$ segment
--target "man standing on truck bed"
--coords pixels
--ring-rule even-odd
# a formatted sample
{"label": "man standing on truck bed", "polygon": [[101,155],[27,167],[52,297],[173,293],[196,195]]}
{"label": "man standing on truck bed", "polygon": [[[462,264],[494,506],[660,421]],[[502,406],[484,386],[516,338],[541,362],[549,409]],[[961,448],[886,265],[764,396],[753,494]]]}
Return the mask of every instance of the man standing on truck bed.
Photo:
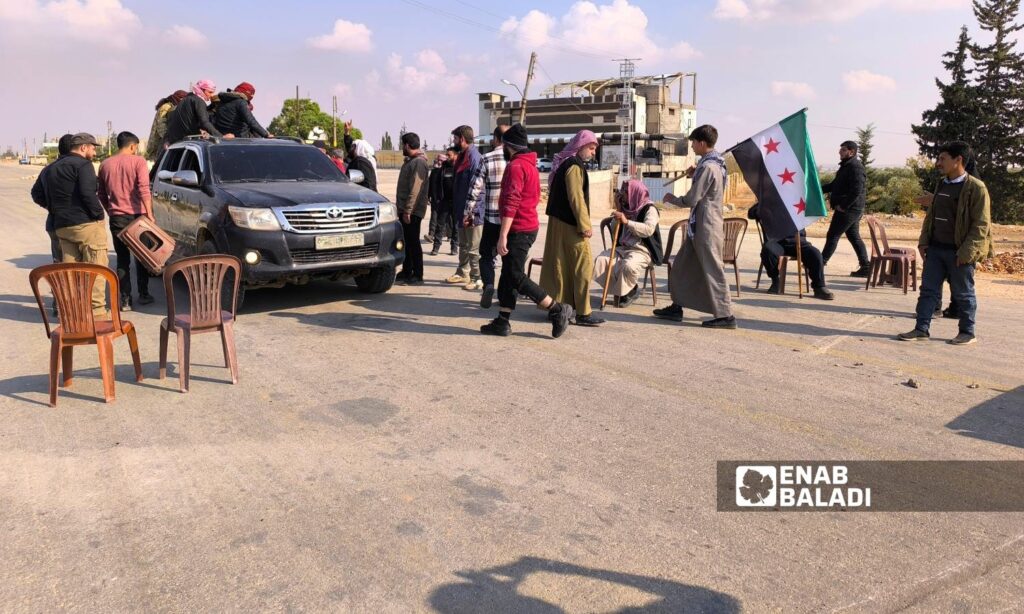
{"label": "man standing on truck bed", "polygon": [[216,86],[211,80],[199,80],[192,88],[192,92],[182,100],[168,116],[167,129],[164,140],[165,147],[182,140],[188,136],[200,134],[200,129],[215,137],[234,138],[233,134],[222,134],[211,122],[208,107],[213,96],[216,92]]}

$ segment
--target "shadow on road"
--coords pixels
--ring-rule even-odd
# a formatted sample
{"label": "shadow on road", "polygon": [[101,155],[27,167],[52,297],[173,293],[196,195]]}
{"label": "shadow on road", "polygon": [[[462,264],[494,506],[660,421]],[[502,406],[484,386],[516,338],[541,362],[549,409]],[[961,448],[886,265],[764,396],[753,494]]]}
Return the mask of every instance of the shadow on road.
{"label": "shadow on road", "polygon": [[572,577],[600,581],[634,589],[647,593],[656,600],[646,605],[620,608],[619,613],[699,612],[732,613],[741,611],[739,601],[726,594],[702,587],[651,577],[586,567],[569,563],[532,557],[524,557],[512,563],[487,569],[455,572],[467,581],[444,585],[434,590],[429,598],[429,605],[437,611],[445,614],[454,613],[514,612],[521,613],[561,613],[567,611],[558,605],[536,597],[520,594],[519,587],[532,574],[538,573],[562,575],[570,582]]}
{"label": "shadow on road", "polygon": [[1024,385],[974,407],[944,426],[959,434],[1009,446],[1024,448]]}
{"label": "shadow on road", "polygon": [[6,261],[14,264],[17,268],[22,269],[30,270],[43,265],[53,263],[52,255],[48,253],[46,254],[28,254],[9,259]]}
{"label": "shadow on road", "polygon": [[[36,323],[40,325],[40,331],[44,331],[42,324],[42,318],[34,296],[26,295],[16,295],[6,294],[0,296],[0,319],[14,321],[32,323]],[[51,299],[46,299],[44,302],[48,307]],[[51,324],[56,319],[51,317]]]}

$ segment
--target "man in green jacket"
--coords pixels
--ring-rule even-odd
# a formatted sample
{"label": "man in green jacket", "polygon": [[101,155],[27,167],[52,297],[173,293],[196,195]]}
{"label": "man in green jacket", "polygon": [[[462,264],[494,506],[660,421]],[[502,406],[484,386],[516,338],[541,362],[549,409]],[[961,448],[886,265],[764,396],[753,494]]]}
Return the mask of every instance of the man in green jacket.
{"label": "man in green jacket", "polygon": [[941,300],[942,283],[949,279],[953,302],[959,310],[959,334],[948,342],[957,346],[975,343],[975,317],[977,306],[974,284],[974,271],[977,263],[993,255],[990,213],[990,198],[984,182],[966,173],[965,163],[972,155],[970,147],[964,142],[957,141],[942,145],[936,167],[946,176],[934,194],[933,203],[926,215],[919,241],[919,250],[924,260],[920,294],[916,309],[917,324],[913,330],[898,336],[899,340],[912,341],[928,339],[930,322]]}

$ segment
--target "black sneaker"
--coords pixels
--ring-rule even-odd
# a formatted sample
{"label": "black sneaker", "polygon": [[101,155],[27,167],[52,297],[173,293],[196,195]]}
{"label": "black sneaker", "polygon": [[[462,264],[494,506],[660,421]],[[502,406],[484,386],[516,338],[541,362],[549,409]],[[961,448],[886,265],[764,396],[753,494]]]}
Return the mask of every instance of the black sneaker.
{"label": "black sneaker", "polygon": [[830,301],[835,300],[834,294],[828,289],[824,287],[819,288],[813,288],[813,296],[818,299],[823,300]]}
{"label": "black sneaker", "polygon": [[717,318],[705,321],[701,325],[706,328],[727,329],[731,330],[737,328],[737,324],[734,316],[731,316],[723,318]]}
{"label": "black sneaker", "polygon": [[782,293],[778,281],[773,281],[767,291],[768,294],[778,295]]}
{"label": "black sneaker", "polygon": [[941,304],[938,304],[935,309],[933,313],[933,316],[944,316],[945,312],[942,308]]}
{"label": "black sneaker", "polygon": [[634,286],[634,288],[627,294],[618,298],[617,305],[619,308],[623,308],[627,307],[633,303],[639,298],[640,294],[639,286]]}
{"label": "black sneaker", "polygon": [[902,341],[918,341],[927,340],[931,337],[929,333],[916,328],[906,333],[901,333],[896,337]]}
{"label": "black sneaker", "polygon": [[866,265],[863,265],[858,269],[850,273],[850,277],[855,277],[866,278],[870,275],[871,271],[871,265],[870,264]]}
{"label": "black sneaker", "polygon": [[549,310],[549,320],[553,323],[552,334],[553,338],[558,338],[563,335],[569,324],[576,315],[574,308],[568,305],[562,304],[557,304]]}
{"label": "black sneaker", "polygon": [[453,256],[459,255],[458,254],[458,249],[454,247],[452,247],[450,251],[450,255]]}
{"label": "black sneaker", "polygon": [[481,308],[488,309],[491,307],[494,293],[495,289],[493,285],[485,285],[482,292],[480,303]]}
{"label": "black sneaker", "polygon": [[941,311],[942,317],[948,319],[959,319],[959,310],[955,305],[951,303],[947,309]]}
{"label": "black sneaker", "polygon": [[683,310],[681,306],[673,304],[668,307],[653,310],[653,315],[658,318],[678,322],[682,322],[683,318]]}
{"label": "black sneaker", "polygon": [[152,304],[155,300],[153,296],[147,293],[140,295],[138,300],[139,304],[144,305]]}
{"label": "black sneaker", "polygon": [[955,345],[966,345],[975,343],[976,339],[974,335],[968,333],[960,332],[956,337],[947,341],[948,344]]}
{"label": "black sneaker", "polygon": [[424,285],[424,279],[415,277],[414,278],[410,278],[406,280],[405,285],[412,286],[420,286]]}
{"label": "black sneaker", "polygon": [[606,322],[605,320],[592,314],[586,315],[577,315],[573,323],[579,326],[592,327],[596,327]]}
{"label": "black sneaker", "polygon": [[120,299],[120,311],[124,312],[128,312],[132,311],[132,300],[130,295],[122,295]]}
{"label": "black sneaker", "polygon": [[439,253],[439,248],[434,247],[431,251],[430,251],[428,255],[433,256],[437,256]]}
{"label": "black sneaker", "polygon": [[481,334],[505,337],[511,335],[511,327],[509,322],[506,318],[497,317],[487,324],[480,326]]}

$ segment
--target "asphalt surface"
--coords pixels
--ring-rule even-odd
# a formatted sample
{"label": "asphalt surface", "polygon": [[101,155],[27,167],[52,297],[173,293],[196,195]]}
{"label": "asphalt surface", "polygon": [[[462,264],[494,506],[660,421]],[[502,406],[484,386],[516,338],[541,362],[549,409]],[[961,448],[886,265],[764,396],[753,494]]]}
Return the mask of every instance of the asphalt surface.
{"label": "asphalt surface", "polygon": [[[454,270],[454,257],[427,257],[427,285],[367,297],[345,282],[251,292],[236,327],[242,379],[231,386],[215,335],[194,340],[191,393],[179,394],[174,365],[168,380],[157,380],[157,340],[164,295],[152,280],[157,302],[127,316],[138,326],[146,381],[134,383],[126,340],[116,342],[117,401],[104,405],[94,349],[76,349],[76,380],[54,409],[47,405],[48,344],[28,284],[28,270],[49,260],[42,211],[30,202],[28,170],[0,166],[0,206],[5,218],[0,267],[0,610],[52,611],[667,612],[1014,612],[1024,610],[1024,513],[720,513],[715,510],[715,461],[728,459],[943,460],[1024,460],[1024,381],[1020,366],[1024,329],[1019,300],[980,297],[978,345],[956,348],[940,342],[956,334],[955,322],[939,320],[929,343],[901,344],[891,338],[910,327],[914,298],[889,287],[865,292],[859,280],[830,275],[836,302],[755,293],[757,239],[749,234],[742,253],[743,296],[735,302],[739,331],[707,331],[690,312],[681,326],[652,319],[649,293],[627,310],[606,309],[607,324],[597,329],[573,327],[557,341],[539,311],[524,306],[515,313],[511,338],[484,338],[476,330],[490,316],[475,304],[476,295],[439,282]],[[845,273],[856,264],[844,242],[832,269]],[[659,300],[667,305],[664,269]]]}

